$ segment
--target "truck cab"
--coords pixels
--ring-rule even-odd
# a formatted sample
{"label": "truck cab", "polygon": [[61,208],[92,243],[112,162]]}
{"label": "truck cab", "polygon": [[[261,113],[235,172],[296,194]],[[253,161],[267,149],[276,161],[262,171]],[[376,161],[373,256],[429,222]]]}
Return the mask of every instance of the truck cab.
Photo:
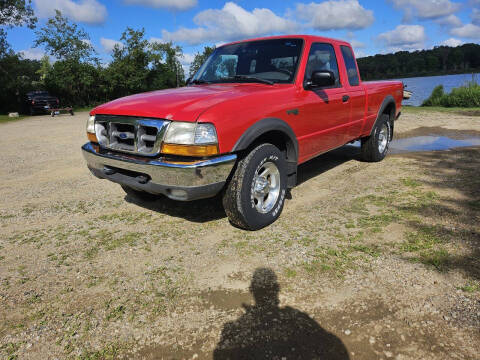
{"label": "truck cab", "polygon": [[362,159],[366,161],[381,161],[386,155],[393,136],[394,122],[400,115],[404,84],[398,81],[362,82],[352,47],[344,41],[306,35],[290,35],[240,41],[224,45],[216,49],[185,87],[133,95],[112,101],[93,109],[87,122],[87,136],[90,141],[81,148],[88,166],[94,175],[120,184],[129,195],[144,199],[161,194],[178,201],[188,201],[215,196],[221,192],[225,211],[234,226],[252,230],[263,228],[276,220],[282,211],[287,189],[295,186],[298,165],[321,154],[355,140],[360,140]]}

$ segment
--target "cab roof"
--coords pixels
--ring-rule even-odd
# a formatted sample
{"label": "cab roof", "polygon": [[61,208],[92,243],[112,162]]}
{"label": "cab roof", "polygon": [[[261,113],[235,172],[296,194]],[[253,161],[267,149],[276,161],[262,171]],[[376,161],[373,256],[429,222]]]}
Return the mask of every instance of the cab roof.
{"label": "cab roof", "polygon": [[348,42],[341,40],[337,39],[318,36],[310,35],[299,34],[297,35],[283,35],[263,37],[247,39],[236,41],[230,42],[219,46],[219,48],[228,45],[241,43],[246,42],[266,40],[277,39],[290,39],[288,38],[302,39],[308,42],[324,42],[341,45],[346,45],[351,46]]}

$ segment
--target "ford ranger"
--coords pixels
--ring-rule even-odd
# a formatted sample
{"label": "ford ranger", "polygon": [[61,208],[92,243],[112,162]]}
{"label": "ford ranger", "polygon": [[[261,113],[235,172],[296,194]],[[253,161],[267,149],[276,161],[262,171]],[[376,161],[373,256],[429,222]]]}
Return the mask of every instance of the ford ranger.
{"label": "ford ranger", "polygon": [[361,140],[361,156],[363,160],[373,162],[382,160],[386,155],[393,136],[394,122],[400,114],[404,86],[400,81],[362,82],[351,45],[347,42],[315,36],[294,35],[263,38],[231,43],[218,47],[184,87],[138,94],[118,99],[97,107],[91,111],[87,124],[88,142],[82,148],[88,167],[96,177],[119,183],[128,195],[144,198],[162,194],[174,200],[187,201],[221,195],[225,211],[233,225],[250,230],[263,228],[276,220],[282,211],[288,189],[295,186],[298,165],[330,150],[356,140]]}

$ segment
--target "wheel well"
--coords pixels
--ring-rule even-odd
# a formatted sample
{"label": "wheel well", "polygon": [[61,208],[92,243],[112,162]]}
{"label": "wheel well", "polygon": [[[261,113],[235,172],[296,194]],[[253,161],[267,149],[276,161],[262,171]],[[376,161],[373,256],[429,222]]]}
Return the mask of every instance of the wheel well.
{"label": "wheel well", "polygon": [[383,112],[383,114],[388,114],[390,117],[390,119],[394,119],[395,117],[395,104],[394,102],[390,102],[385,108]]}
{"label": "wheel well", "polygon": [[279,130],[272,130],[264,133],[259,136],[250,144],[246,150],[249,151],[255,147],[263,143],[269,143],[275,146],[285,153],[288,162],[297,162],[297,156],[294,143],[287,134]]}
{"label": "wheel well", "polygon": [[396,109],[395,104],[394,102],[390,102],[385,108],[382,114],[385,114],[389,116],[390,120],[390,139],[393,139],[395,114]]}

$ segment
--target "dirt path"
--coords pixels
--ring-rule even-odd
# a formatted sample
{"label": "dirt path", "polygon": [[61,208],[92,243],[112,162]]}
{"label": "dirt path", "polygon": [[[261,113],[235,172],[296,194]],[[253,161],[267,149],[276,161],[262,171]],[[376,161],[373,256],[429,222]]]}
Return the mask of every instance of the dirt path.
{"label": "dirt path", "polygon": [[[299,184],[292,192],[280,220],[259,232],[245,232],[229,225],[218,198],[186,204],[163,199],[149,204],[126,196],[118,185],[96,179],[87,170],[79,149],[84,142],[86,113],[53,118],[41,116],[0,125],[2,136],[0,187],[0,357],[10,359],[78,358],[83,359],[139,358],[160,359],[227,358],[233,354],[247,358],[380,359],[478,359],[480,343],[480,146],[466,147],[447,151],[409,152],[392,155],[380,163],[371,164],[358,161],[357,147],[343,147],[299,167]],[[456,140],[480,138],[480,117],[427,112],[403,115],[395,125],[399,140],[420,136],[424,142],[443,136]]]}

